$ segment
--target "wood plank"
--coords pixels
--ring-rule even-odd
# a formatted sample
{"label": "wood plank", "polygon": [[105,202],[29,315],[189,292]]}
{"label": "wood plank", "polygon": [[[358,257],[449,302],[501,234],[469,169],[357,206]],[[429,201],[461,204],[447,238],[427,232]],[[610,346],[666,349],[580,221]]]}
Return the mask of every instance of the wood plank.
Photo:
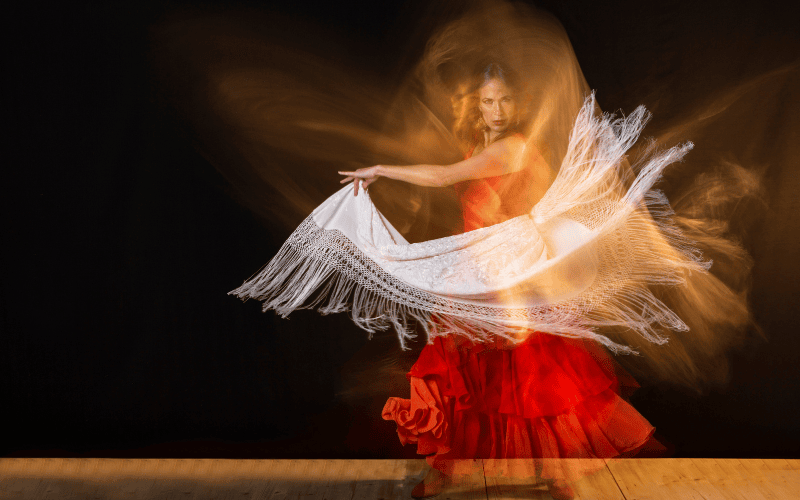
{"label": "wood plank", "polygon": [[288,460],[278,462],[265,460],[230,460],[218,459],[211,462],[212,471],[208,474],[213,480],[212,486],[217,485],[217,491],[220,500],[247,499],[260,499],[269,498],[280,479],[281,471],[289,465]]}
{"label": "wood plank", "polygon": [[645,464],[633,459],[611,459],[607,461],[607,466],[620,490],[625,498],[650,498],[650,496],[645,494],[654,480],[649,474],[648,468],[644,466]]}
{"label": "wood plank", "polygon": [[800,489],[800,473],[796,470],[792,470],[788,462],[758,459],[738,459],[746,473],[748,485],[756,489],[768,500],[780,500],[797,498],[797,493]]}
{"label": "wood plank", "polygon": [[535,466],[533,461],[529,461],[526,467],[517,467],[517,470],[523,471],[529,475],[528,477],[510,477],[503,475],[496,475],[499,471],[492,473],[487,468],[485,477],[487,498],[491,500],[533,499],[538,500],[551,500],[546,484],[536,478],[535,473]]}
{"label": "wood plank", "polygon": [[684,499],[689,500],[707,498],[703,496],[712,493],[706,484],[698,483],[697,478],[700,473],[692,468],[690,459],[613,459],[608,461],[608,466],[625,498],[646,498],[656,500]]}
{"label": "wood plank", "polygon": [[300,497],[304,491],[308,487],[308,483],[302,480],[310,468],[312,461],[306,460],[302,460],[291,459],[281,461],[270,470],[270,476],[273,478],[271,490],[268,496],[263,497],[267,500],[294,500]]}
{"label": "wood plank", "polygon": [[735,489],[743,496],[749,499],[765,500],[773,497],[761,486],[760,481],[756,475],[755,482],[751,467],[747,467],[740,459],[716,459],[716,462],[722,464],[722,467],[728,475],[727,481],[724,481],[726,488]]}
{"label": "wood plank", "polygon": [[764,496],[768,500],[778,500],[784,497],[782,494],[773,484],[774,478],[769,474],[769,470],[766,465],[762,460],[754,459],[739,459],[743,475],[751,488],[754,488]]}
{"label": "wood plank", "polygon": [[355,478],[353,462],[349,460],[318,460],[311,463],[312,467],[308,470],[309,477],[314,479],[310,484],[304,494],[304,498],[308,500],[320,500],[344,498],[350,499],[353,495],[355,484]]}
{"label": "wood plank", "polygon": [[414,460],[394,460],[401,465],[400,471],[401,481],[392,483],[394,488],[387,495],[386,499],[409,499],[414,486],[425,477],[429,468],[425,460],[418,459]]}
{"label": "wood plank", "polygon": [[424,477],[427,467],[423,460],[360,460],[358,464],[358,473],[355,484],[352,500],[374,500],[379,499],[388,500],[396,498],[409,498],[414,485]]}
{"label": "wood plank", "polygon": [[484,469],[482,460],[477,459],[463,462],[469,462],[468,467],[474,470],[469,474],[455,476],[443,492],[436,497],[437,500],[487,500],[486,482],[484,475]]}
{"label": "wood plank", "polygon": [[777,492],[782,495],[791,494],[799,495],[794,492],[800,492],[800,473],[787,459],[766,459],[762,461],[768,470],[767,476],[773,479],[772,483]]}
{"label": "wood plank", "polygon": [[685,480],[684,484],[680,485],[681,490],[690,489],[692,493],[700,498],[711,500],[727,500],[729,497],[724,494],[716,485],[712,483],[706,475],[704,469],[709,468],[704,464],[699,464],[693,459],[681,459],[676,462],[675,465],[681,473]]}
{"label": "wood plank", "polygon": [[0,498],[11,491],[13,498],[100,498],[107,499],[170,498],[174,497],[189,500],[196,498],[271,498],[278,491],[292,491],[307,483],[298,473],[297,462],[285,461],[223,460],[145,460],[75,459],[17,459],[23,461],[12,463],[4,459],[0,461],[0,476],[5,477],[0,486]]}
{"label": "wood plank", "polygon": [[714,488],[718,495],[725,499],[736,500],[752,500],[763,497],[759,494],[756,496],[745,492],[742,487],[745,480],[731,467],[731,460],[715,459],[692,459],[692,461],[699,471]]}
{"label": "wood plank", "polygon": [[593,474],[586,476],[581,480],[576,482],[571,485],[575,492],[575,500],[593,500],[597,499],[610,500],[625,500],[625,497],[607,465],[599,471]]}
{"label": "wood plank", "polygon": [[673,498],[690,499],[785,500],[797,498],[797,493],[800,489],[800,475],[790,462],[780,460],[774,462],[756,459],[742,460],[707,459],[626,459],[609,461],[609,467],[626,498],[669,499]]}
{"label": "wood plank", "polygon": [[[378,500],[409,499],[412,487],[425,476],[428,468],[423,460],[263,460],[71,459],[48,458],[44,459],[0,459],[0,499],[64,500],[94,498],[113,500],[133,500],[153,498],[172,500],[300,500]],[[782,500],[795,499],[800,488],[800,461],[781,459],[621,459],[607,461],[607,467],[573,484],[577,500],[586,498],[620,500],[631,499]],[[439,495],[436,500],[470,500],[528,498],[550,499],[545,487],[534,480],[486,475],[483,461],[474,461],[475,474],[461,478]]]}
{"label": "wood plank", "polygon": [[[556,467],[560,470],[572,470],[576,476],[583,476],[570,484],[575,494],[575,500],[594,499],[625,500],[623,495],[603,460],[593,461],[592,465],[581,460],[581,464],[571,463],[571,459],[561,459],[562,465]],[[487,474],[486,478],[488,499],[493,500],[521,498],[530,499],[551,500],[546,483],[533,476],[523,477],[491,476]],[[530,460],[530,464],[527,468],[531,475],[535,470],[534,461]]]}
{"label": "wood plank", "polygon": [[296,467],[296,463],[291,460],[214,460],[206,463],[204,469],[196,469],[195,473],[203,473],[202,477],[190,475],[186,469],[172,471],[173,477],[180,477],[188,484],[194,484],[197,492],[193,498],[199,499],[212,498],[218,498],[226,500],[236,498],[242,499],[251,498],[267,499],[277,496],[285,495],[287,490],[291,489],[291,483],[292,472]]}

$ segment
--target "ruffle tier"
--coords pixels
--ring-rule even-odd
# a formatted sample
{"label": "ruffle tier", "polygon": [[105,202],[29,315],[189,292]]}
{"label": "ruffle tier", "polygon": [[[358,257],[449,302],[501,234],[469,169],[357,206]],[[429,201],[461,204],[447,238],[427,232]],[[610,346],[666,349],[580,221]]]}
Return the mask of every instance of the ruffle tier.
{"label": "ruffle tier", "polygon": [[391,397],[383,409],[382,418],[396,421],[398,435],[402,444],[416,443],[418,454],[425,455],[430,465],[449,475],[473,473],[477,457],[482,460],[486,475],[535,476],[550,480],[572,481],[603,466],[602,459],[631,453],[650,441],[655,428],[627,402],[626,398],[638,385],[604,350],[590,342],[536,332],[514,349],[504,349],[459,338],[438,337],[423,349],[418,360],[407,375],[411,385],[410,399]]}

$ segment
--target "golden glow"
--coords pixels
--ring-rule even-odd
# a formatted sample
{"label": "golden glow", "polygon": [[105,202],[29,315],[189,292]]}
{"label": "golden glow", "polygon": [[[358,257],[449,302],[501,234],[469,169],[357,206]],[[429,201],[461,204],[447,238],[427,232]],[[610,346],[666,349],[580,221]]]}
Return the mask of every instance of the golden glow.
{"label": "golden glow", "polygon": [[[156,67],[175,97],[174,103],[191,126],[200,150],[230,181],[234,193],[247,207],[287,232],[339,186],[336,172],[377,164],[450,164],[465,155],[452,132],[454,106],[467,105],[453,97],[463,92],[476,64],[489,57],[515,69],[524,85],[524,96],[512,95],[496,83],[481,89],[480,111],[492,134],[502,133],[509,126],[504,120],[520,119],[528,146],[525,162],[536,166],[521,193],[519,203],[531,207],[541,198],[565,154],[572,123],[589,89],[564,29],[550,15],[523,7],[499,2],[480,6],[438,31],[431,40],[417,42],[428,49],[413,69],[400,78],[378,74],[369,67],[348,67],[266,36],[251,27],[276,21],[242,16],[222,19],[197,15],[155,29]],[[668,347],[639,342],[622,329],[613,333],[642,352],[637,373],[655,373],[658,378],[687,383],[724,379],[727,349],[741,340],[740,331],[750,318],[746,299],[751,258],[730,238],[731,220],[747,223],[751,213],[741,213],[742,201],[760,193],[759,172],[770,165],[795,161],[797,125],[778,129],[758,112],[766,106],[797,110],[797,62],[729,82],[715,94],[674,97],[669,92],[635,97],[655,113],[657,119],[646,131],[667,146],[689,139],[698,145],[685,162],[666,174],[665,189],[672,202],[678,224],[714,261],[711,275],[688,288],[652,290],[692,327],[689,332],[672,333]],[[420,188],[397,182],[380,181],[369,190],[379,208],[411,242],[449,234],[460,222],[458,199],[451,191]],[[651,244],[655,249],[664,245],[662,234],[653,226]],[[511,187],[500,185],[492,196],[508,199]],[[310,29],[295,20],[298,33]],[[514,297],[503,297],[509,305],[519,301]]]}

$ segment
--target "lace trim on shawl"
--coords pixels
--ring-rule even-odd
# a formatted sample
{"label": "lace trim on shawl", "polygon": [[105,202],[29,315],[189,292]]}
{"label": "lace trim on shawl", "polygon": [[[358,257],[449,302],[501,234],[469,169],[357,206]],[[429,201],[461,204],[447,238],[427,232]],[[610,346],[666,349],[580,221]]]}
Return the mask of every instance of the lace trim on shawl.
{"label": "lace trim on shawl", "polygon": [[687,330],[687,325],[651,292],[650,285],[683,285],[692,272],[705,272],[710,265],[672,222],[673,213],[663,193],[650,189],[667,165],[679,159],[693,146],[689,144],[658,152],[651,146],[645,159],[634,170],[638,173],[628,189],[622,187],[621,163],[649,117],[643,107],[623,120],[609,115],[594,117],[594,94],[589,96],[571,134],[569,151],[554,183],[530,215],[542,226],[558,217],[572,219],[595,231],[591,244],[598,266],[594,282],[577,296],[534,307],[484,305],[433,294],[407,284],[386,271],[340,231],[320,228],[311,215],[295,230],[276,255],[262,270],[230,294],[263,301],[263,311],[272,309],[284,317],[295,309],[316,307],[324,314],[350,310],[354,323],[371,333],[394,326],[402,347],[414,334],[410,323],[416,320],[425,330],[429,341],[438,335],[459,334],[476,341],[492,341],[498,336],[518,343],[532,330],[595,340],[616,353],[635,353],[628,344],[637,336],[659,345],[667,342],[666,330]]}

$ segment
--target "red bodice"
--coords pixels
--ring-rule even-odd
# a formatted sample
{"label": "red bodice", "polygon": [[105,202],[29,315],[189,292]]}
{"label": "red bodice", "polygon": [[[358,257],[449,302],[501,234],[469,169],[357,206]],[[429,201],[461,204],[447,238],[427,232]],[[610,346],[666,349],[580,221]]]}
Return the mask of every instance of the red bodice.
{"label": "red bodice", "polygon": [[[530,189],[532,171],[527,168],[520,171],[497,176],[459,182],[453,185],[459,196],[463,217],[463,233],[480,228],[493,225],[528,212],[532,207],[528,206],[528,197],[523,190]],[[473,155],[474,148],[464,157],[469,158]]]}

